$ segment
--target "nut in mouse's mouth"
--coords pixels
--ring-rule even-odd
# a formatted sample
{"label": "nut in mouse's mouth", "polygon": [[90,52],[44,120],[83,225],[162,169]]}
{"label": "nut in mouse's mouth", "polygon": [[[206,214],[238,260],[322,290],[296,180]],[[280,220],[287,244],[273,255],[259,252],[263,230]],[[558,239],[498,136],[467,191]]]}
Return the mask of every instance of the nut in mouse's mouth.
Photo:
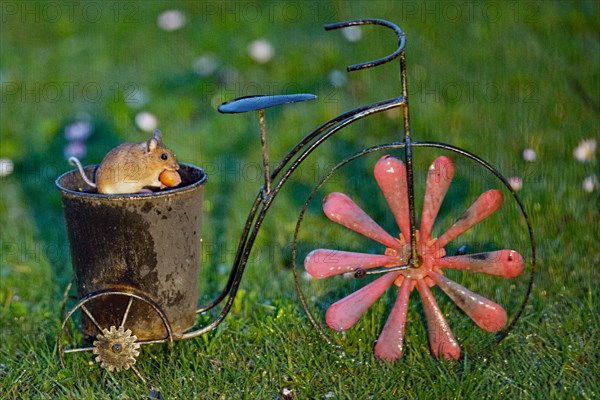
{"label": "nut in mouse's mouth", "polygon": [[168,187],[174,187],[180,184],[182,181],[180,174],[176,171],[174,170],[164,169],[159,176],[159,181],[164,185]]}

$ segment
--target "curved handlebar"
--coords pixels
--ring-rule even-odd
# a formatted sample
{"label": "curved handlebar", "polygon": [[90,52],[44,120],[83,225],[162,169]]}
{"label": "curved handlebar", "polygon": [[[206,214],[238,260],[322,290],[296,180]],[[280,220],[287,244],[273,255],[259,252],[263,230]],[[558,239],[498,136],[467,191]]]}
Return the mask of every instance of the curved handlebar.
{"label": "curved handlebar", "polygon": [[381,25],[393,30],[398,38],[398,48],[392,53],[385,57],[375,60],[352,65],[347,67],[347,71],[349,72],[372,67],[384,64],[398,57],[404,49],[405,45],[405,34],[398,26],[388,21],[380,19],[359,19],[357,20],[353,20],[325,25],[324,29],[328,31],[352,26],[365,25]]}

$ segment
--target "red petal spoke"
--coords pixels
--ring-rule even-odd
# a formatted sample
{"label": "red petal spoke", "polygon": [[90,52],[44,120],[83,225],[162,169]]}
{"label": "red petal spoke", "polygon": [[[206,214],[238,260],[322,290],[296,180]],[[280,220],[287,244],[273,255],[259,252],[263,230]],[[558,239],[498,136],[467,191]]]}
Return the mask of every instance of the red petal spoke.
{"label": "red petal spoke", "polygon": [[417,288],[422,299],[425,314],[427,322],[427,327],[430,345],[433,354],[437,359],[441,356],[447,359],[458,359],[460,355],[460,349],[445,318],[438,306],[430,290],[424,280],[417,280]]}
{"label": "red petal spoke", "polygon": [[403,350],[403,343],[406,319],[411,288],[411,278],[404,278],[402,282],[398,296],[382,331],[374,348],[375,355],[387,361],[394,361],[401,358]]}
{"label": "red petal spoke", "polygon": [[428,275],[479,327],[489,332],[495,332],[501,330],[506,325],[507,319],[507,315],[504,309],[496,303],[466,288],[442,275],[432,271]]}
{"label": "red petal spoke", "polygon": [[366,311],[392,284],[398,278],[399,272],[386,273],[386,274],[355,292],[331,305],[327,310],[325,319],[327,324],[330,328],[338,331],[342,331],[348,329],[354,325]]}
{"label": "red petal spoke", "polygon": [[524,270],[524,259],[519,253],[513,250],[505,250],[472,254],[440,258],[435,261],[435,265],[440,268],[450,268],[463,270],[500,276],[506,278],[511,278],[519,275]]}
{"label": "red petal spoke", "polygon": [[443,247],[469,229],[480,222],[498,209],[502,203],[503,199],[502,193],[495,189],[484,192],[469,208],[438,240],[435,246]]}
{"label": "red petal spoke", "polygon": [[410,230],[407,189],[406,176],[406,168],[402,161],[390,156],[384,156],[378,160],[374,168],[374,176],[394,216],[399,229],[407,240],[410,236]]}
{"label": "red petal spoke", "polygon": [[421,240],[426,243],[430,238],[432,228],[442,203],[454,175],[454,167],[452,161],[447,157],[441,156],[436,159],[430,167],[427,178],[423,209],[421,222],[420,233]]}
{"label": "red petal spoke", "polygon": [[398,257],[394,257],[385,255],[360,253],[343,251],[328,249],[317,249],[308,254],[304,262],[305,269],[311,275],[317,278],[323,278],[355,271],[357,268],[368,269],[380,266],[394,266],[399,264]]}
{"label": "red petal spoke", "polygon": [[399,241],[390,235],[374,221],[351,199],[343,193],[335,192],[326,196],[323,200],[323,209],[327,217],[333,221],[361,234],[381,243],[391,248],[399,248]]}

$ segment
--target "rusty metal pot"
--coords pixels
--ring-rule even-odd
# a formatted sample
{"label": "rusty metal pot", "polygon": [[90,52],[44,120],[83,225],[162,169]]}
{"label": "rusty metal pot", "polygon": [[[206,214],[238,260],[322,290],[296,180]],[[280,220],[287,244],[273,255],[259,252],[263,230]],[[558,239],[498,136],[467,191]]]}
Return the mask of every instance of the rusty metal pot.
{"label": "rusty metal pot", "polygon": [[[178,337],[194,326],[197,304],[201,238],[203,192],[207,177],[205,171],[193,165],[180,163],[181,184],[176,188],[148,194],[108,195],[93,193],[76,170],[65,173],[55,181],[61,193],[70,244],[78,297],[82,298],[107,289],[144,296],[153,302],[134,301],[127,313],[127,328],[132,330],[139,340],[163,340],[167,335],[165,323],[157,313],[157,308],[166,316],[174,338]],[[86,304],[86,310],[95,318],[96,324],[85,313],[82,318],[83,333],[93,336],[100,333],[98,327],[119,326],[130,301],[126,296],[110,295],[99,297]],[[88,176],[93,175],[96,166],[89,166],[85,168]]]}

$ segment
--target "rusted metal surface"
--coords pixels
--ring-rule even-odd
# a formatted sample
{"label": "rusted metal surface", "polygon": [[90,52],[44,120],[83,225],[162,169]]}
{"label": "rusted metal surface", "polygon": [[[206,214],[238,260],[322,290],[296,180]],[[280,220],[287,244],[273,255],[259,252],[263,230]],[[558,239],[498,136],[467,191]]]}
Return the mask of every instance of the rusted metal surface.
{"label": "rusted metal surface", "polygon": [[[100,290],[109,289],[143,294],[153,300],[167,316],[175,339],[194,325],[198,294],[198,282],[200,261],[203,189],[208,175],[196,166],[180,163],[182,183],[178,188],[149,194],[119,195],[107,195],[85,192],[90,189],[77,171],[71,171],[58,178],[56,183],[61,192],[70,243],[77,290],[79,298]],[[126,325],[141,340],[163,339],[167,335],[164,323],[150,305],[140,302],[133,302]],[[86,306],[101,327],[118,326],[127,306],[127,298],[120,296],[105,296]],[[99,333],[97,327],[84,315],[83,320],[84,333],[94,336]],[[95,167],[86,167],[86,172],[91,175]]]}

